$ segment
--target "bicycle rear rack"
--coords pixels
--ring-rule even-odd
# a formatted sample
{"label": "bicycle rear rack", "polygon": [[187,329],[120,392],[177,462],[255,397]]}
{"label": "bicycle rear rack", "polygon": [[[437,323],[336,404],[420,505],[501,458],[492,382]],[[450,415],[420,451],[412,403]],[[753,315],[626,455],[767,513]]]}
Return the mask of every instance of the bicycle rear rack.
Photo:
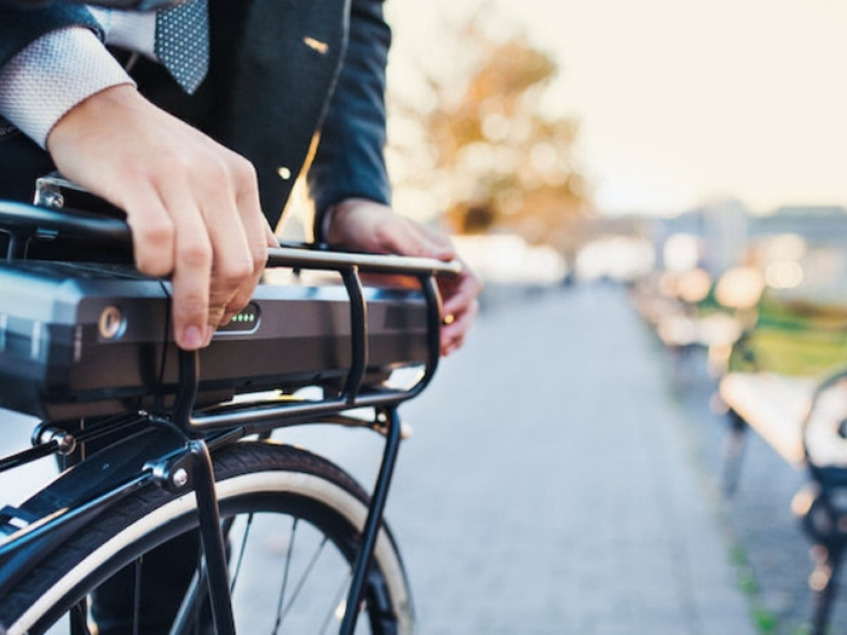
{"label": "bicycle rear rack", "polygon": [[[353,408],[370,407],[385,427],[385,445],[362,534],[362,545],[355,563],[340,633],[347,635],[354,632],[365,581],[379,530],[401,438],[401,424],[397,411],[398,404],[417,395],[431,382],[439,361],[441,307],[435,276],[440,275],[457,275],[461,269],[460,263],[421,258],[336,252],[319,249],[278,247],[269,249],[268,266],[340,272],[350,302],[351,338],[351,365],[342,389],[337,396],[325,400],[288,402],[258,407],[254,404],[231,405],[194,412],[200,373],[198,352],[179,351],[179,383],[176,400],[169,420],[189,439],[186,450],[194,460],[189,461],[198,505],[201,534],[208,573],[209,589],[217,631],[222,634],[235,633],[227,580],[226,558],[209,451],[203,435],[212,431],[241,430],[243,434],[266,433],[274,429],[321,418],[332,422],[332,416]],[[368,362],[367,307],[360,274],[364,272],[412,276],[418,280],[426,303],[427,327],[427,357],[422,375],[414,385],[405,389],[363,387]],[[131,249],[131,235],[128,225],[120,220],[83,212],[51,209],[18,203],[0,201],[0,230],[10,235],[6,260],[25,258],[31,241],[66,236]],[[171,475],[166,473],[156,480],[169,482]]]}
{"label": "bicycle rear rack", "polygon": [[[199,376],[199,355],[195,352],[180,351],[179,386],[173,421],[188,434],[241,425],[259,433],[294,421],[333,414],[348,409],[368,406],[384,412],[386,419],[386,442],[362,535],[362,544],[355,564],[340,633],[346,635],[354,633],[366,577],[375,546],[399,448],[401,424],[397,411],[397,404],[420,393],[434,376],[439,357],[440,301],[434,277],[436,271],[457,272],[436,261],[403,259],[320,252],[302,254],[292,249],[271,249],[269,265],[336,270],[341,273],[351,304],[351,332],[352,364],[340,396],[330,400],[284,404],[260,410],[238,408],[219,414],[193,414]],[[405,390],[385,390],[369,394],[361,394],[362,382],[367,365],[367,310],[359,270],[417,275],[424,292],[427,308],[428,357],[423,375],[415,385]],[[198,486],[196,493],[201,514],[201,531],[210,581],[218,580],[217,589],[212,590],[212,606],[222,610],[228,607],[229,587],[219,582],[226,580],[226,562],[224,542],[219,530],[220,522],[214,490]],[[208,473],[211,481],[211,460],[205,448],[192,447],[197,467]],[[219,632],[228,632],[220,625],[233,622],[231,612],[215,616]]]}

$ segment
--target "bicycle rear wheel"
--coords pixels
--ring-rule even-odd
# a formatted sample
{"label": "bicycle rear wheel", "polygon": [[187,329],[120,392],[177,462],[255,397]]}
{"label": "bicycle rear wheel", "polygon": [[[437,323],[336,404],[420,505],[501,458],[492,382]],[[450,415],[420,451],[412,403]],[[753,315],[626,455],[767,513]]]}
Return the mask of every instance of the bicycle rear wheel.
{"label": "bicycle rear wheel", "polygon": [[[230,571],[236,625],[239,633],[337,633],[367,510],[367,496],[350,476],[326,460],[300,449],[266,442],[242,442],[223,449],[213,457],[221,515],[229,529]],[[93,591],[102,585],[103,593],[123,592],[131,600],[125,623],[111,627],[116,632],[133,633],[133,622],[143,624],[157,607],[143,604],[145,577],[163,578],[145,570],[145,561],[154,559],[157,548],[175,538],[189,536],[198,527],[194,493],[177,496],[151,485],[101,516],[32,570],[10,596],[0,600],[0,621],[8,634],[85,632],[90,619],[86,607]],[[412,633],[414,625],[413,606],[405,572],[395,543],[387,527],[383,526],[375,548],[374,562],[367,580],[357,632],[381,634]],[[184,598],[182,632],[202,632],[204,592],[199,572]],[[141,632],[168,632],[170,626],[135,627]],[[193,558],[190,567],[202,571]]]}

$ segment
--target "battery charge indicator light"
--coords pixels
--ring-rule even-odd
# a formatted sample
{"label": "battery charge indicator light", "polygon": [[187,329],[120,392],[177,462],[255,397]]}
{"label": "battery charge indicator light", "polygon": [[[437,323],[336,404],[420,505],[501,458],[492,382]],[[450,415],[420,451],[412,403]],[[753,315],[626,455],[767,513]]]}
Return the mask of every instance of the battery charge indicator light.
{"label": "battery charge indicator light", "polygon": [[229,332],[253,332],[258,326],[260,315],[260,311],[258,305],[251,302],[241,311],[237,314],[233,316],[228,324],[218,328],[218,331]]}

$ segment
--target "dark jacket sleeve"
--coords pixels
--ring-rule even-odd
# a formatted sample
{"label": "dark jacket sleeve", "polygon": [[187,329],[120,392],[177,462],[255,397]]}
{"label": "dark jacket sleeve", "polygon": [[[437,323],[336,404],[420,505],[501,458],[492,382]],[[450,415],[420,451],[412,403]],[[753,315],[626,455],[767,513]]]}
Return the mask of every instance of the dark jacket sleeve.
{"label": "dark jacket sleeve", "polygon": [[40,8],[31,9],[15,7],[0,2],[0,67],[6,64],[13,56],[32,42],[48,32],[64,27],[76,25],[86,26],[99,33],[101,28],[94,17],[84,6],[55,2]]}
{"label": "dark jacket sleeve", "polygon": [[390,204],[390,187],[383,153],[386,136],[385,75],[391,32],[383,17],[383,0],[352,0],[348,46],[342,69],[321,130],[320,141],[308,175],[309,188],[315,203],[315,238],[320,241],[323,214],[329,206],[351,197],[364,198],[386,204]]}

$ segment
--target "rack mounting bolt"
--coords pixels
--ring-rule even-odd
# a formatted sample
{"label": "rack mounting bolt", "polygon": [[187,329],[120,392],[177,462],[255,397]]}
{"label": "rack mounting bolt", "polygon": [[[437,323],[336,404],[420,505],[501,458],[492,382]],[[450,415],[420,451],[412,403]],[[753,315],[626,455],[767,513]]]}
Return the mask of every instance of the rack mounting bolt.
{"label": "rack mounting bolt", "polygon": [[175,470],[171,478],[171,481],[174,486],[178,488],[183,488],[188,482],[188,471],[184,468],[179,468]]}
{"label": "rack mounting bolt", "polygon": [[64,198],[60,189],[53,186],[44,186],[46,187],[39,188],[35,197],[35,204],[44,207],[52,209],[60,209],[64,207]]}

